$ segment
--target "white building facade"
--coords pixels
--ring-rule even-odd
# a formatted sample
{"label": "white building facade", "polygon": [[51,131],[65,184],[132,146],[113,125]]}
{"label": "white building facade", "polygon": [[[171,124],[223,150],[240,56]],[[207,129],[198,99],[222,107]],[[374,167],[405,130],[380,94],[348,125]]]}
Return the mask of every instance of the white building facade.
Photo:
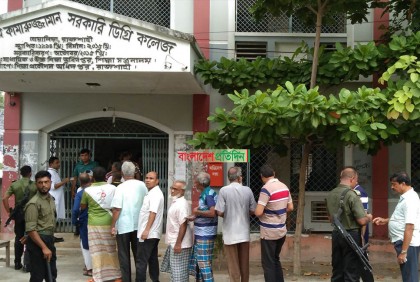
{"label": "white building facade", "polygon": [[[250,59],[260,56],[272,57],[290,55],[304,41],[313,44],[314,35],[311,30],[305,29],[294,17],[270,18],[257,25],[247,11],[254,0],[201,0],[157,1],[83,0],[73,1],[17,0],[2,0],[0,4],[0,74],[0,90],[5,91],[5,105],[4,166],[3,192],[18,175],[19,166],[30,164],[34,171],[46,168],[48,158],[54,154],[62,160],[61,173],[63,177],[69,176],[82,148],[91,148],[94,159],[106,168],[122,151],[130,151],[145,172],[155,170],[159,172],[164,190],[176,178],[192,179],[192,168],[177,159],[176,152],[190,149],[186,142],[195,132],[208,130],[207,116],[218,106],[228,105],[226,97],[202,83],[193,73],[194,65],[201,58],[217,60],[223,57],[234,58],[245,57]],[[420,158],[420,149],[412,150],[412,144],[400,144],[383,150],[373,158],[353,148],[345,148],[332,155],[323,152],[314,152],[311,170],[315,176],[318,168],[328,167],[331,175],[323,174],[317,178],[332,179],[329,183],[314,183],[315,190],[310,189],[305,210],[305,228],[320,231],[329,229],[321,203],[325,194],[337,180],[335,176],[343,165],[352,164],[360,169],[364,186],[372,198],[378,198],[378,207],[395,200],[387,193],[388,174],[396,170],[412,170],[412,158]],[[379,16],[372,12],[368,17],[368,22],[361,25],[351,25],[342,17],[337,17],[337,23],[325,29],[321,41],[328,48],[339,42],[351,46],[375,39]],[[291,153],[287,157],[278,157],[271,151],[259,154],[258,163],[250,164],[256,168],[247,170],[247,181],[257,195],[260,186],[257,166],[264,162],[278,164],[277,172],[290,187],[296,186],[296,169],[299,159],[292,152],[299,149],[290,144]],[[72,202],[68,196],[67,207]],[[379,172],[386,168],[389,173]]]}

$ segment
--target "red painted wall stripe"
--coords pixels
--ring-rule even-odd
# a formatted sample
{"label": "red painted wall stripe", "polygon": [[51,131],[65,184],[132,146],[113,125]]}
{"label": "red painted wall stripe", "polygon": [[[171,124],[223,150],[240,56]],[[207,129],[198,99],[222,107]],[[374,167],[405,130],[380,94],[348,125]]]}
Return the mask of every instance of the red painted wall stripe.
{"label": "red painted wall stripe", "polygon": [[8,0],[8,12],[9,12],[21,9],[23,8],[23,0]]}
{"label": "red painted wall stripe", "polygon": [[[388,169],[389,163],[389,153],[387,147],[383,146],[376,155],[372,157],[372,197],[373,201],[372,210],[376,217],[377,216],[388,218],[388,191],[389,183],[388,179],[389,173]],[[389,13],[382,15],[384,9],[374,9],[374,19],[373,30],[374,40],[379,43],[384,32],[383,27],[389,27]],[[388,238],[388,229],[386,225],[384,226],[373,226],[373,237],[378,238]],[[373,87],[384,87],[378,83],[379,74],[373,74]]]}
{"label": "red painted wall stripe", "polygon": [[[20,111],[21,107],[20,98],[20,94],[15,94],[5,93],[4,106],[4,157],[3,162],[4,166],[2,184],[2,195],[3,195],[12,182],[14,180],[19,179],[18,169],[19,163],[18,164],[20,137]],[[7,215],[2,206],[1,219],[2,223],[1,228],[5,225],[3,224],[7,219]],[[14,207],[14,198],[10,198],[9,201],[11,207]],[[5,229],[6,232],[13,232],[13,229]]]}
{"label": "red painted wall stripe", "polygon": [[208,60],[209,56],[209,44],[210,38],[209,40],[210,28],[210,0],[194,0],[194,27],[193,32],[198,44],[202,50],[204,55]]}

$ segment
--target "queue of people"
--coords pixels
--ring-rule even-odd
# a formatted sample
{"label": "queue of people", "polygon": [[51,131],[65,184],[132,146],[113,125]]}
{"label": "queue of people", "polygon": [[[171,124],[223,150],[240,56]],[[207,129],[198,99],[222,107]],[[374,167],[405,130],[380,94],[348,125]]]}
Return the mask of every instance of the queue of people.
{"label": "queue of people", "polygon": [[[249,281],[250,216],[254,215],[259,218],[260,230],[261,258],[265,281],[284,281],[280,255],[287,233],[286,225],[287,213],[294,209],[290,189],[276,177],[272,167],[265,165],[259,170],[263,184],[256,202],[251,188],[242,185],[242,172],[240,167],[231,167],[228,171],[229,185],[222,187],[218,193],[210,186],[210,175],[203,171],[194,177],[194,186],[200,193],[198,206],[192,209],[184,196],[187,183],[183,180],[175,180],[170,188],[171,202],[168,206],[165,242],[168,246],[159,268],[158,245],[162,234],[164,207],[164,196],[159,185],[159,174],[152,170],[145,175],[145,182],[137,179],[138,165],[128,160],[124,161],[119,169],[123,181],[117,186],[106,182],[107,171],[90,160],[90,151],[82,150],[80,155],[87,154],[76,167],[79,172],[76,179],[60,179],[57,172],[59,159],[51,157],[48,171],[39,171],[35,176],[35,182],[31,181],[31,169],[27,166],[20,168],[22,178],[11,185],[3,198],[4,209],[10,211],[9,198],[15,194],[15,210],[19,209],[15,216],[15,269],[21,269],[23,252],[25,244],[27,257],[23,262],[31,274],[30,281],[57,281],[56,253],[54,231],[59,210],[62,206],[59,193],[65,183],[72,181],[72,191],[75,197],[71,220],[80,229],[80,244],[84,262],[83,274],[92,277],[87,281],[132,281],[131,256],[135,262],[135,282],[145,282],[147,268],[151,281],[159,281],[160,272],[170,272],[171,281],[188,282],[191,275],[197,281],[214,282],[212,262],[219,217],[223,218],[223,246],[226,258],[230,281]],[[345,167],[340,174],[340,184],[327,195],[327,209],[330,216],[336,215],[339,209],[343,211],[339,219],[346,231],[360,248],[367,242],[364,226],[371,222],[377,225],[388,224],[390,238],[394,245],[404,282],[418,282],[418,261],[420,249],[420,199],[411,186],[410,179],[406,173],[398,173],[391,176],[391,189],[401,195],[400,199],[391,218],[373,217],[367,211],[367,195],[358,183],[358,173],[354,167]],[[332,281],[374,281],[372,273],[364,273],[361,260],[337,229],[332,232]],[[73,182],[81,185],[77,191],[73,186]]]}

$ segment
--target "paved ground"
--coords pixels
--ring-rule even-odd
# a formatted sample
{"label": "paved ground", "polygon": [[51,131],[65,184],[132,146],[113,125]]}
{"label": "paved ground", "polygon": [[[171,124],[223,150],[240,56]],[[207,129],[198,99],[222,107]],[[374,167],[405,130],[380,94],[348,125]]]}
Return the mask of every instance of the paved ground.
{"label": "paved ground", "polygon": [[[83,261],[80,250],[79,239],[70,234],[57,234],[57,236],[65,238],[65,242],[56,244],[58,258],[57,262],[58,272],[58,277],[57,281],[62,282],[72,281],[77,282],[87,281],[88,277],[82,275]],[[285,275],[285,281],[326,281],[330,280],[331,267],[329,262],[307,262],[302,264],[303,276],[296,278],[292,276],[292,261],[283,261],[283,268]],[[399,269],[392,263],[373,264],[376,281],[401,281],[401,277],[399,273]],[[12,260],[12,268],[6,268],[4,261],[0,261],[0,281],[14,281],[18,282],[29,281],[29,274],[14,270],[13,265],[13,257]],[[215,281],[220,282],[229,281],[226,268],[226,263],[216,259],[214,265],[215,277]],[[250,281],[255,282],[264,281],[260,261],[251,261],[250,266],[250,272],[251,274]],[[161,273],[161,281],[165,282],[170,280],[168,274]],[[159,251],[159,255],[162,256],[165,250],[165,245],[161,242]],[[0,258],[4,258],[4,247],[0,251]],[[194,281],[192,278],[190,281]]]}

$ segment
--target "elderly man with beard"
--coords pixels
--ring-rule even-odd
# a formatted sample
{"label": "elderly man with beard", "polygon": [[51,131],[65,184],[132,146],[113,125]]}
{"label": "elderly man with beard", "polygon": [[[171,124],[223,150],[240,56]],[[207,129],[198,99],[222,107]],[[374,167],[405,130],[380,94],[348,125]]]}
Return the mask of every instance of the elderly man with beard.
{"label": "elderly man with beard", "polygon": [[30,281],[35,282],[47,281],[51,282],[48,278],[47,263],[50,264],[53,281],[56,281],[57,276],[56,259],[56,250],[54,244],[54,239],[55,217],[56,209],[54,199],[49,193],[51,186],[51,174],[47,171],[39,171],[35,176],[35,181],[38,192],[30,199],[25,208],[25,213],[26,231],[29,237],[27,240],[27,250],[29,255],[31,268],[30,275]]}
{"label": "elderly man with beard", "polygon": [[171,193],[172,203],[168,211],[166,230],[166,242],[168,245],[162,264],[161,271],[171,273],[171,281],[184,282],[189,282],[188,273],[189,261],[191,252],[192,242],[192,231],[188,223],[187,217],[191,214],[190,206],[184,196],[186,186],[186,182],[181,180],[176,180],[171,187]]}

